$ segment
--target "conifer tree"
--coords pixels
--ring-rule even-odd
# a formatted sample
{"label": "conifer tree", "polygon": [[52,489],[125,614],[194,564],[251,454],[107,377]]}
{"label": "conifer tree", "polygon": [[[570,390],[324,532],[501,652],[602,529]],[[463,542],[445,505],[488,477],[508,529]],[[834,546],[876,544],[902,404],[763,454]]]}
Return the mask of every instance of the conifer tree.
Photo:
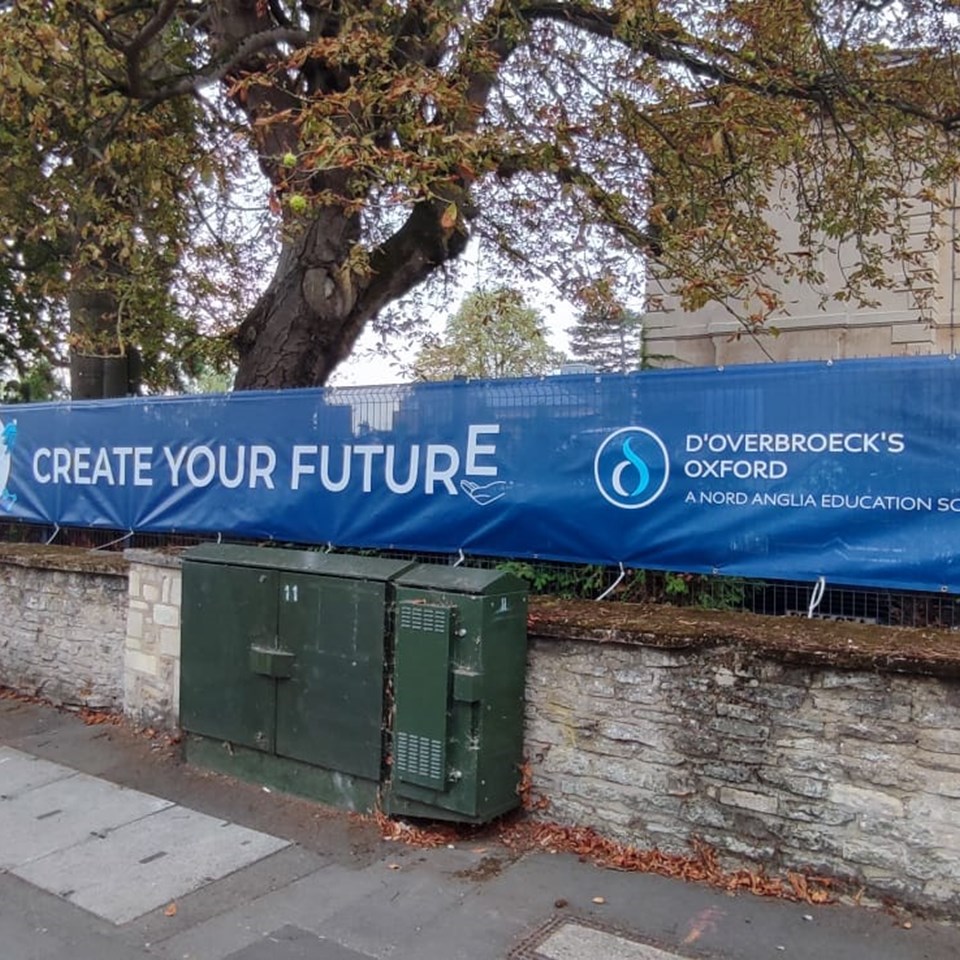
{"label": "conifer tree", "polygon": [[597,311],[586,311],[569,330],[571,354],[575,359],[592,367],[598,372],[611,373],[625,373],[644,368],[643,320],[639,314],[624,309],[608,309]]}

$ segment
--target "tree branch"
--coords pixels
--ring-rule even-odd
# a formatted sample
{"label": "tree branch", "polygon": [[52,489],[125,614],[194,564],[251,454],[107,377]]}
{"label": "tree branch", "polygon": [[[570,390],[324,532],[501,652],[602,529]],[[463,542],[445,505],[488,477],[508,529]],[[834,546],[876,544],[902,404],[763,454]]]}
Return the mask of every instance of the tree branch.
{"label": "tree branch", "polygon": [[356,311],[366,317],[372,317],[386,304],[404,295],[429,275],[436,268],[458,257],[467,246],[468,234],[459,224],[444,228],[442,221],[444,213],[455,200],[451,197],[422,201],[415,206],[403,226],[371,253],[370,261],[371,276],[365,288],[358,297]]}
{"label": "tree branch", "polygon": [[520,6],[517,11],[519,16],[528,21],[549,20],[569,24],[584,32],[603,38],[612,39],[623,22],[618,13],[597,7],[590,3],[571,2],[567,0],[543,0],[543,2],[531,2]]}
{"label": "tree branch", "polygon": [[268,0],[271,14],[277,23],[283,28],[293,29],[293,24],[286,14],[278,0]]}
{"label": "tree branch", "polygon": [[167,24],[174,13],[180,0],[162,0],[156,11],[150,19],[132,39],[124,45],[123,52],[129,58],[137,55],[147,47]]}
{"label": "tree branch", "polygon": [[430,68],[436,67],[442,55],[442,45],[437,43],[428,44],[424,42],[430,31],[430,21],[426,15],[432,5],[431,0],[416,0],[409,4],[407,11],[400,19],[396,30],[393,51],[393,61],[400,68],[406,63],[414,63]]}
{"label": "tree branch", "polygon": [[198,92],[203,86],[223,80],[258,53],[282,43],[300,47],[310,42],[309,33],[301,30],[280,27],[251,34],[193,73],[161,80],[138,94],[130,90],[124,91],[144,101],[148,107],[179,96]]}
{"label": "tree branch", "polygon": [[[851,98],[858,94],[874,106],[895,110],[948,131],[960,124],[960,113],[940,115],[915,102],[884,94],[867,86],[851,83],[833,63],[832,69],[806,76],[797,72],[783,80],[762,74],[736,50],[715,43],[697,42],[670,20],[627,24],[618,13],[574,0],[535,0],[519,8],[518,15],[531,22],[541,20],[567,24],[591,35],[620,42],[629,48],[661,62],[683,67],[700,78],[768,97],[778,97],[823,105],[834,102],[838,89]],[[887,5],[887,0],[877,0],[877,3],[860,3],[861,8],[882,10]],[[744,68],[742,73],[721,64],[722,58],[737,63]]]}

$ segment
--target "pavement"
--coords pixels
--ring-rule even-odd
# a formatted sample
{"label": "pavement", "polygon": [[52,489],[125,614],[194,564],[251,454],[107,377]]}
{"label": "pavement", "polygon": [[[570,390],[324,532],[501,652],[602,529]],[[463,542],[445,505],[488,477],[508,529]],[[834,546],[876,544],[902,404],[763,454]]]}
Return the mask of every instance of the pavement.
{"label": "pavement", "polygon": [[956,960],[960,955],[960,927],[889,909],[840,904],[820,906],[725,892],[703,885],[651,875],[600,869],[569,854],[518,853],[499,844],[495,830],[473,830],[440,847],[422,848],[384,839],[376,822],[185,765],[170,740],[108,723],[92,723],[44,704],[0,698],[0,960],[447,960],[767,960]]}

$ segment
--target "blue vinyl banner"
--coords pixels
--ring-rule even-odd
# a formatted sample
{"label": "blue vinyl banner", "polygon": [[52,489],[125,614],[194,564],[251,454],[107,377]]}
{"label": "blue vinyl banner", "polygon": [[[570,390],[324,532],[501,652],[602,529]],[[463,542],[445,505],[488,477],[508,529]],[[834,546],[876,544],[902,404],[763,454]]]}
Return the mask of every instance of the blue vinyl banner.
{"label": "blue vinyl banner", "polygon": [[585,562],[766,578],[807,579],[907,589],[960,590],[960,365],[946,357],[776,365],[367,388],[312,390],[1,407],[0,412],[0,517],[33,522],[351,546]]}

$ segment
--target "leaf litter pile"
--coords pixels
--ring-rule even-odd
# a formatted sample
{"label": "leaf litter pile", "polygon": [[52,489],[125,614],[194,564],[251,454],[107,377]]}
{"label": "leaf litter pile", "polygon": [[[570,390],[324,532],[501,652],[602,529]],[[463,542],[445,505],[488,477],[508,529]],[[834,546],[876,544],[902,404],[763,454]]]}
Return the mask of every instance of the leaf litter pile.
{"label": "leaf litter pile", "polygon": [[[92,708],[84,706],[62,705],[60,709],[76,714],[85,725],[107,725],[118,726],[124,723],[123,715],[105,708]],[[16,702],[49,706],[52,702],[40,696],[18,692],[10,688],[0,687],[0,700],[8,700]]]}
{"label": "leaf litter pile", "polygon": [[656,849],[644,850],[604,837],[591,827],[564,826],[554,823],[520,819],[501,826],[499,838],[502,843],[519,854],[534,851],[553,853],[570,853],[598,867],[633,872],[651,873],[684,881],[703,882],[730,892],[746,891],[757,895],[820,904],[831,902],[831,879],[822,877],[810,877],[794,872],[788,872],[786,878],[770,877],[763,872],[742,868],[731,871],[723,870],[715,849],[700,841],[693,841],[693,854],[667,854]]}
{"label": "leaf litter pile", "polygon": [[[693,882],[702,882],[731,893],[748,892],[757,895],[813,904],[833,903],[833,882],[830,878],[806,875],[791,871],[784,877],[772,877],[761,871],[747,869],[725,870],[721,865],[716,850],[696,839],[691,854],[667,854],[656,849],[644,850],[605,837],[590,827],[565,826],[556,823],[532,820],[522,816],[505,819],[495,826],[497,840],[516,856],[531,852],[566,853],[578,856],[580,860],[600,868],[651,874]],[[378,810],[371,818],[356,814],[350,816],[360,821],[375,821],[384,839],[422,848],[435,848],[473,840],[490,829],[449,824],[414,824],[407,821],[391,819]]]}
{"label": "leaf litter pile", "polygon": [[38,695],[19,692],[7,687],[0,686],[0,699],[21,703],[55,707],[59,710],[76,715],[86,726],[109,726],[124,727],[152,743],[151,749],[165,749],[172,750],[182,739],[179,733],[159,730],[152,728],[140,728],[130,722],[122,714],[106,708],[98,708],[69,704],[57,703]]}

